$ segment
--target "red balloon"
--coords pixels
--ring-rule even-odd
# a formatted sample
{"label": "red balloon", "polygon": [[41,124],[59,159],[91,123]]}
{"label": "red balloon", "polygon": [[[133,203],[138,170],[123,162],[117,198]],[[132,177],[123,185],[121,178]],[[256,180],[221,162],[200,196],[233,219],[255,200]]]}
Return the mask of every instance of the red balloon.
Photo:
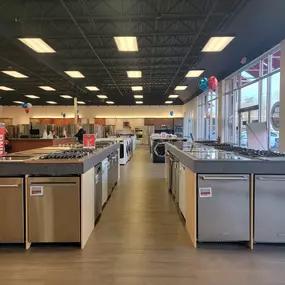
{"label": "red balloon", "polygon": [[29,108],[25,108],[25,112],[28,114],[30,110]]}
{"label": "red balloon", "polygon": [[208,80],[208,84],[209,88],[213,90],[217,88],[218,84],[218,81],[216,77],[215,76],[211,76]]}

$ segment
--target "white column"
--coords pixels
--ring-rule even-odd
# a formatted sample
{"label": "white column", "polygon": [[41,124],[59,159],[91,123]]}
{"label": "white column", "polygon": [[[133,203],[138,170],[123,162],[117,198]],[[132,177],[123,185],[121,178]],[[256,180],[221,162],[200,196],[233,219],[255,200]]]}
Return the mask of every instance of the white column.
{"label": "white column", "polygon": [[78,108],[77,103],[77,97],[74,97],[74,124],[77,124],[78,122],[77,117],[78,119],[78,114],[77,111],[78,110],[77,106]]}
{"label": "white column", "polygon": [[[281,152],[285,152],[285,41],[284,39],[281,43],[281,56],[280,61],[281,59],[280,66],[280,107],[279,120],[280,124],[279,137],[280,143],[279,147]],[[269,105],[268,108],[270,108]]]}

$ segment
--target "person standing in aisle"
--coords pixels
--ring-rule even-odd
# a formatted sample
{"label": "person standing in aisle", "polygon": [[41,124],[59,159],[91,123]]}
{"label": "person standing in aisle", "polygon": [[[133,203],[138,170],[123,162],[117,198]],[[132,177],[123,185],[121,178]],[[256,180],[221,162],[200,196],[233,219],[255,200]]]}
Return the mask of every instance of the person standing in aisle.
{"label": "person standing in aisle", "polygon": [[82,126],[78,125],[77,128],[78,131],[76,135],[74,136],[78,138],[78,142],[81,144],[83,144],[83,135],[87,133],[86,132],[83,128]]}

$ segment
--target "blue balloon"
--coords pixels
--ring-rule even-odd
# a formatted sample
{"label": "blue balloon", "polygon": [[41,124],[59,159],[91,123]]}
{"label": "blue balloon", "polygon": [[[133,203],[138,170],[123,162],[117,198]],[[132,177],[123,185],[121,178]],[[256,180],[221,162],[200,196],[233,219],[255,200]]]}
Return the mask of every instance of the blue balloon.
{"label": "blue balloon", "polygon": [[27,107],[28,109],[28,107],[27,103],[25,103],[21,106],[26,109]]}
{"label": "blue balloon", "polygon": [[199,81],[199,88],[203,91],[207,90],[208,88],[208,79],[205,77],[203,78]]}

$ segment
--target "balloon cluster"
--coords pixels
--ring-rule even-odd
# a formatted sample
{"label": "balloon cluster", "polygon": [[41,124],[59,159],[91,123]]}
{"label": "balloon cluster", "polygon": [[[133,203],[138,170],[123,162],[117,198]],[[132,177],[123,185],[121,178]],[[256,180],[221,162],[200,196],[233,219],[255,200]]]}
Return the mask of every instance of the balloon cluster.
{"label": "balloon cluster", "polygon": [[30,103],[24,103],[20,106],[22,106],[22,108],[24,108],[26,113],[28,114],[31,108],[32,108],[32,104]]}
{"label": "balloon cluster", "polygon": [[199,88],[203,91],[207,91],[205,90],[209,89],[209,91],[213,91],[217,88],[218,84],[218,81],[216,77],[214,76],[209,77],[211,78],[205,78],[207,77],[202,78],[199,82]]}

